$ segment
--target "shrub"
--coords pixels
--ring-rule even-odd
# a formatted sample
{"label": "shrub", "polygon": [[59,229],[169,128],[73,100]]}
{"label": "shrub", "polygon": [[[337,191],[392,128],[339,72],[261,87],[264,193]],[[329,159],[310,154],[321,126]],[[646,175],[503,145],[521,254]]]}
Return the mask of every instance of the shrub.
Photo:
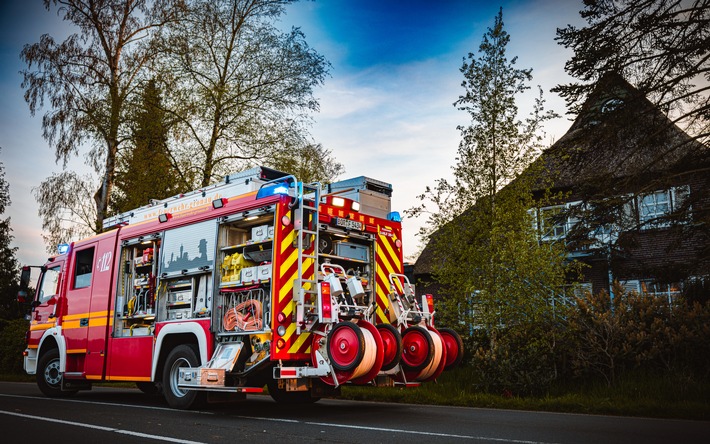
{"label": "shrub", "polygon": [[20,319],[6,320],[0,319],[0,373],[9,374],[13,373],[20,374],[23,372],[23,352],[26,346],[26,341],[25,336],[29,326],[28,320]]}

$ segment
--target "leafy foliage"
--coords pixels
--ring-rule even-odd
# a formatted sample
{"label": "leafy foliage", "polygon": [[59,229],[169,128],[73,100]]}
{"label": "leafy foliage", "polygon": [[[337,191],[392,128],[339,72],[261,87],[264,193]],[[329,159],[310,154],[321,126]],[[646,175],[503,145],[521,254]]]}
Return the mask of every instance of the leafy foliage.
{"label": "leafy foliage", "polygon": [[586,0],[584,9],[580,13],[587,23],[584,27],[568,26],[557,31],[557,40],[563,45],[574,50],[574,56],[565,64],[566,72],[585,83],[574,82],[556,88],[572,107],[570,111],[577,112],[581,102],[591,90],[594,82],[608,72],[618,73],[629,79],[662,110],[674,116],[678,122],[683,122],[687,130],[701,141],[707,142],[709,136],[710,106],[707,83],[710,78],[710,47],[707,43],[710,32],[710,0],[684,0]]}
{"label": "leafy foliage", "polygon": [[[49,179],[37,189],[41,203],[70,208],[76,214],[89,215],[89,209],[76,210],[76,204],[92,194],[95,206],[93,220],[88,225],[89,230],[100,233],[102,221],[107,214],[115,178],[117,154],[123,149],[127,135],[127,103],[145,72],[146,63],[155,56],[155,48],[151,46],[149,36],[173,16],[175,1],[132,0],[118,1],[100,0],[86,3],[76,0],[44,0],[46,9],[56,7],[62,19],[74,26],[79,31],[58,44],[50,35],[44,34],[37,43],[25,45],[20,56],[29,68],[22,72],[26,100],[33,115],[46,105],[47,110],[42,119],[43,137],[54,147],[57,161],[62,160],[65,168],[70,157],[77,155],[81,146],[89,143],[92,147],[87,154],[87,161],[99,178],[98,184],[85,180],[82,186],[96,186],[94,192],[69,199],[62,196],[64,185],[57,181],[68,174],[75,183],[80,180],[76,174],[64,172]],[[51,238],[66,238],[71,233],[63,230],[65,224],[58,220],[62,214],[42,211],[43,224]],[[72,222],[89,223],[81,218]],[[55,202],[62,199],[72,202]],[[78,228],[66,228],[70,231]]]}
{"label": "leafy foliage", "polygon": [[266,165],[281,171],[290,173],[303,182],[313,182],[318,181],[325,184],[333,182],[338,176],[344,172],[344,166],[340,163],[332,156],[332,152],[319,144],[314,145],[303,145],[280,153],[276,153],[271,159],[268,159]]}
{"label": "leafy foliage", "polygon": [[25,338],[25,334],[29,328],[29,322],[24,319],[14,319],[8,320],[4,319],[0,319],[0,373],[7,374],[20,374],[23,370],[23,352],[26,346]]}
{"label": "leafy foliage", "polygon": [[198,186],[204,186],[250,162],[268,162],[283,152],[305,150],[310,144],[306,125],[308,113],[318,110],[318,102],[313,96],[313,89],[321,84],[328,73],[329,65],[322,56],[308,46],[299,28],[283,34],[273,24],[284,12],[285,6],[293,0],[196,0],[189,3],[185,16],[167,28],[162,40],[163,51],[157,69],[165,75],[166,89],[165,106],[175,123],[179,143],[171,144],[171,156],[190,159],[191,170],[182,173],[197,178]]}
{"label": "leafy foliage", "polygon": [[[552,319],[550,300],[564,282],[564,256],[560,246],[538,243],[536,229],[528,211],[535,206],[531,190],[532,170],[521,176],[541,147],[540,124],[555,115],[544,111],[544,101],[538,97],[532,114],[524,121],[518,120],[517,96],[528,88],[527,83],[531,78],[531,70],[515,68],[516,59],[507,60],[506,52],[509,36],[503,28],[502,9],[484,37],[479,49],[480,56],[470,53],[461,68],[465,92],[454,105],[471,115],[471,125],[459,128],[462,136],[454,169],[454,184],[443,179],[419,198],[429,201],[407,212],[414,216],[429,212],[428,228],[420,234],[429,241],[427,248],[434,277],[443,287],[446,303],[438,312],[440,322],[460,330],[470,328],[485,332],[474,359],[487,379],[483,384],[492,387],[514,381],[516,386],[530,388],[529,384],[518,378],[528,365],[517,346],[524,343],[530,346],[530,355],[536,354],[535,348],[550,340],[539,336],[535,342],[531,337],[546,330],[540,327]],[[502,367],[510,369],[506,376],[500,373]]]}
{"label": "leafy foliage", "polygon": [[682,299],[674,301],[633,292],[628,293],[616,282],[612,299],[604,292],[577,298],[567,320],[570,331],[573,335],[570,360],[576,376],[596,375],[603,378],[609,386],[615,385],[623,373],[640,369],[661,374],[678,374],[702,379],[707,378],[710,367],[710,348],[704,339],[710,331],[710,304],[690,303]]}

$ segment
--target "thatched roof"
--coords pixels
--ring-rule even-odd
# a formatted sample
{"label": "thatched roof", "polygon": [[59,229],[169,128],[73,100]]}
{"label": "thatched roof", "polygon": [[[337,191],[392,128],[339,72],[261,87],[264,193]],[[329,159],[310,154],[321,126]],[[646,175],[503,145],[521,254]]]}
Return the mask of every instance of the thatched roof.
{"label": "thatched roof", "polygon": [[[661,178],[676,178],[677,174],[710,163],[710,149],[693,139],[674,124],[639,91],[618,75],[610,74],[602,78],[581,108],[580,112],[567,133],[549,148],[545,150],[524,174],[534,171],[539,175],[534,182],[538,191],[550,189],[571,191],[575,198],[590,198],[615,195],[652,188],[661,189],[658,184],[650,185],[651,181]],[[432,269],[433,253],[431,246],[427,245],[414,265],[414,275],[430,274]]]}

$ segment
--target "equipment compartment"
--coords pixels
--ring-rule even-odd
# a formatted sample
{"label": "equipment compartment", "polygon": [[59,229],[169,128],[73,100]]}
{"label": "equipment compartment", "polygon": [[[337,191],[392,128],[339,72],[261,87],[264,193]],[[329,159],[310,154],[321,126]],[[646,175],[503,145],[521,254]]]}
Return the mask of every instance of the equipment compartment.
{"label": "equipment compartment", "polygon": [[157,260],[161,239],[159,234],[156,234],[123,241],[121,255],[121,267],[119,279],[115,310],[114,333],[115,337],[147,335],[152,333],[155,320],[156,308],[155,298],[156,288]]}

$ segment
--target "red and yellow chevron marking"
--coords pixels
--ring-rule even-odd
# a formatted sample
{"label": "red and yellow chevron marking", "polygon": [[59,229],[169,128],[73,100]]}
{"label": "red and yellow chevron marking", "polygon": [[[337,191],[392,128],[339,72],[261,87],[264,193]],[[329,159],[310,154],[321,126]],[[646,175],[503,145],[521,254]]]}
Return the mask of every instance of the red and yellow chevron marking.
{"label": "red and yellow chevron marking", "polygon": [[376,243],[376,274],[375,283],[377,302],[376,317],[377,323],[391,322],[385,311],[389,308],[390,303],[388,297],[390,292],[389,273],[403,274],[403,258],[401,248],[397,248],[395,243],[401,236],[401,226],[386,226],[378,225],[378,231]]}
{"label": "red and yellow chevron marking", "polygon": [[[298,276],[298,250],[294,245],[296,233],[291,222],[287,227],[280,223],[282,215],[288,211],[285,205],[279,205],[277,212],[276,219],[279,227],[275,236],[275,242],[278,247],[276,254],[274,296],[276,300],[272,316],[273,322],[274,339],[272,343],[272,359],[304,360],[310,358],[310,333],[296,334],[295,311],[296,307],[293,294],[294,281]],[[304,260],[303,268],[305,279],[313,279],[315,272],[314,260],[309,258]],[[287,328],[284,336],[279,336],[276,332],[279,325],[283,325]],[[282,324],[278,324],[278,315],[283,313],[285,320]],[[314,243],[305,254],[313,255]],[[278,348],[279,339],[283,339],[284,347]]]}

